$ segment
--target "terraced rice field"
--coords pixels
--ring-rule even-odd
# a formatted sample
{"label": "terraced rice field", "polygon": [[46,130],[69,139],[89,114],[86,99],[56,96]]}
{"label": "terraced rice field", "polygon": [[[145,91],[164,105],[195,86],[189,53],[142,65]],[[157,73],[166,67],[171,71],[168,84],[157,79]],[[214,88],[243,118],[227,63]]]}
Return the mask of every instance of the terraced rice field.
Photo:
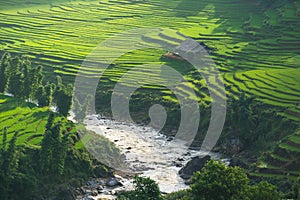
{"label": "terraced rice field", "polygon": [[[33,148],[39,148],[44,133],[44,129],[48,119],[49,113],[50,112],[48,108],[39,108],[34,104],[30,103],[26,103],[20,100],[2,95],[0,95],[0,125],[1,129],[0,140],[2,143],[2,131],[5,126],[8,131],[8,139],[9,141],[17,130],[18,132],[17,145],[21,145],[20,144],[29,146]],[[61,119],[58,115],[55,120],[57,121]]]}
{"label": "terraced rice field", "polygon": [[[86,56],[102,41],[117,33],[137,28],[161,28],[157,34],[145,35],[142,42],[150,45],[154,43],[165,43],[176,46],[185,40],[184,36],[191,37],[205,45],[216,63],[218,68],[224,75],[225,82],[228,87],[228,93],[236,94],[243,91],[259,96],[261,100],[275,105],[291,107],[296,112],[293,105],[299,103],[299,82],[296,77],[299,72],[299,38],[300,26],[298,1],[291,1],[276,5],[261,5],[261,1],[247,2],[238,4],[234,1],[223,1],[217,0],[196,2],[187,0],[170,2],[165,0],[137,1],[112,1],[50,1],[40,0],[35,2],[19,1],[1,2],[1,10],[0,49],[16,53],[24,53],[33,58],[36,64],[42,64],[46,66],[46,71],[49,79],[53,78],[55,74],[63,75],[67,81],[73,80],[79,68],[85,74],[92,76],[96,73],[91,69],[79,67]],[[115,66],[104,73],[107,79],[115,82],[130,69],[141,64],[171,64],[160,59],[165,50],[146,50],[132,51],[120,57],[114,62]],[[175,68],[182,73],[186,73],[186,79],[193,79],[194,77],[188,77],[193,69],[186,69],[179,63]],[[111,56],[112,49],[107,49],[104,59]],[[191,82],[193,88],[200,87],[195,82]],[[287,91],[286,84],[291,84]],[[276,87],[275,91],[267,90]],[[142,75],[147,78],[147,73]]]}
{"label": "terraced rice field", "polygon": [[[193,1],[189,0],[139,0],[133,1],[99,0],[73,1],[61,0],[53,1],[39,0],[32,2],[22,0],[0,1],[0,51],[6,51],[19,54],[25,54],[31,57],[35,64],[41,64],[45,66],[47,79],[54,79],[56,75],[62,75],[65,81],[73,81],[79,68],[87,77],[97,76],[96,71],[90,67],[80,68],[81,63],[98,44],[116,34],[125,31],[138,28],[159,28],[158,32],[154,34],[146,34],[140,40],[141,45],[150,46],[157,43],[177,46],[187,37],[190,37],[201,43],[206,48],[222,75],[226,88],[226,93],[238,96],[242,91],[255,96],[263,102],[283,108],[280,114],[298,122],[300,121],[300,16],[300,2],[291,0],[268,4],[267,2],[258,0],[254,1],[214,0]],[[166,51],[162,49],[142,49],[126,53],[118,58],[105,72],[99,85],[114,85],[129,70],[142,65],[146,66],[166,64],[179,71],[188,82],[184,85],[180,85],[181,95],[186,95],[187,87],[196,91],[199,101],[207,102],[211,100],[205,87],[206,82],[193,67],[184,62],[160,59]],[[267,159],[267,163],[270,168],[287,170],[293,166],[299,165],[299,134],[294,134],[282,141],[275,150]],[[7,113],[20,118],[29,118],[33,123],[19,125],[19,128],[28,126],[30,130],[37,130],[34,137],[24,133],[23,141],[34,140],[33,144],[38,143],[40,130],[44,122],[43,117],[38,120],[33,116],[34,112],[26,108],[19,114],[17,108]],[[147,88],[159,92],[166,101],[178,102],[169,90],[154,84],[148,84]],[[131,78],[135,79],[141,77],[142,83],[151,83],[157,78],[151,75],[157,68],[150,68]],[[101,56],[104,60],[111,58],[119,48],[106,48]],[[15,117],[7,117],[1,113],[1,123],[16,123]],[[212,78],[206,81],[216,82],[220,81]],[[272,161],[276,160],[277,166],[273,166]],[[127,41],[119,41],[121,45]],[[218,87],[213,91],[218,93]]]}
{"label": "terraced rice field", "polygon": [[268,154],[266,160],[265,158],[266,164],[266,166],[260,170],[270,175],[271,174],[288,176],[293,177],[298,177],[300,174],[299,169],[300,161],[299,156],[300,158],[300,136],[299,132],[295,134],[293,134],[284,139],[275,149],[272,153]]}
{"label": "terraced rice field", "polygon": [[296,69],[272,69],[270,70],[253,70],[244,72],[228,73],[225,74],[225,79],[231,89],[238,94],[241,91],[245,91],[250,94],[255,95],[261,100],[274,105],[289,107],[293,107],[299,103],[300,95],[300,82],[297,80],[300,75],[300,70]]}

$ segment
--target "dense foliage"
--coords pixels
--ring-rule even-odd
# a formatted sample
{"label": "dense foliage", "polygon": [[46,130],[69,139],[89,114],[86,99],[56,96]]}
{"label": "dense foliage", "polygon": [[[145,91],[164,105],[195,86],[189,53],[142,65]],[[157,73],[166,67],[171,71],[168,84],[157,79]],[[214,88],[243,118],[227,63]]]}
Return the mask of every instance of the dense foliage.
{"label": "dense foliage", "polygon": [[256,96],[250,96],[242,92],[237,99],[231,95],[228,102],[226,122],[224,129],[223,137],[228,139],[232,138],[236,138],[240,140],[243,145],[243,149],[250,149],[257,148],[261,150],[267,149],[270,142],[274,144],[287,135],[296,131],[298,127],[297,123],[287,119],[283,116],[277,114],[285,110],[281,108],[268,106],[269,105],[256,101]]}
{"label": "dense foliage", "polygon": [[[171,200],[238,200],[242,199],[247,200],[259,200],[263,199],[270,200],[283,199],[283,194],[278,191],[277,187],[265,181],[263,181],[256,183],[251,183],[251,182],[243,169],[239,167],[228,167],[223,163],[213,160],[209,160],[206,164],[203,169],[192,176],[192,183],[190,189],[180,191],[165,195],[161,195],[155,182],[149,178],[140,177],[136,176],[134,180],[135,188],[133,191],[124,192],[118,195],[118,199],[123,200],[129,200],[133,199],[142,200],[158,200],[160,199]],[[299,194],[298,190],[290,197],[297,199]],[[294,187],[299,187],[296,182]]]}
{"label": "dense foliage", "polygon": [[32,148],[26,144],[16,145],[18,137],[18,132],[15,132],[13,136],[9,141],[8,136],[9,130],[4,126],[2,140],[0,144],[0,199],[6,200],[11,199],[18,199],[47,198],[54,197],[59,193],[62,188],[67,189],[70,185],[77,186],[84,180],[91,176],[104,176],[109,173],[107,168],[92,158],[83,148],[79,149],[74,146],[78,143],[74,136],[74,127],[66,126],[65,122],[55,120],[54,113],[50,113],[40,148]]}
{"label": "dense foliage", "polygon": [[272,200],[281,199],[282,197],[280,192],[278,192],[277,187],[271,184],[264,181],[257,183],[251,183],[248,177],[243,169],[239,167],[228,167],[224,164],[214,160],[210,160],[201,171],[197,172],[192,176],[192,180],[191,189],[183,191],[176,192],[168,195],[166,195],[165,199],[170,200],[212,200],[210,199],[219,200],[229,200],[227,199],[236,200],[242,199],[249,200],[257,200],[261,199]]}
{"label": "dense foliage", "polygon": [[118,198],[118,200],[133,200],[131,199],[140,200],[161,200],[163,199],[160,193],[158,186],[154,181],[147,177],[146,178],[137,176],[135,176],[134,181],[135,190],[127,192],[122,193]]}
{"label": "dense foliage", "polygon": [[194,174],[192,179],[193,183],[191,186],[192,193],[195,198],[200,197],[204,199],[213,199],[217,200],[234,199],[240,199],[244,198],[248,191],[249,181],[246,174],[241,168],[237,167],[227,167],[223,164],[221,164],[215,161],[209,161],[206,165],[201,172],[198,172]]}
{"label": "dense foliage", "polygon": [[0,64],[0,93],[8,92],[9,93],[16,97],[32,101],[37,101],[38,105],[42,107],[54,105],[57,107],[57,111],[64,116],[67,116],[71,108],[72,102],[72,86],[70,85],[65,86],[62,82],[61,78],[57,76],[57,84],[47,82],[46,84],[43,84],[44,75],[43,74],[43,67],[41,66],[33,67],[29,58],[25,56],[17,56],[13,57],[8,53],[4,53],[1,59]]}

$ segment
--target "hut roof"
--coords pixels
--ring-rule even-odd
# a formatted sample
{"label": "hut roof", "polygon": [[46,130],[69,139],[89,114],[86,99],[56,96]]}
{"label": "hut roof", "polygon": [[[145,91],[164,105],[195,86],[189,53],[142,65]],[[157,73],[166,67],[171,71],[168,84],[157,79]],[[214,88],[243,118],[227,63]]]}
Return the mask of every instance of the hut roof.
{"label": "hut roof", "polygon": [[174,53],[181,52],[185,52],[200,53],[204,50],[198,42],[194,40],[190,39],[187,40],[181,43],[179,47],[177,47],[174,51]]}

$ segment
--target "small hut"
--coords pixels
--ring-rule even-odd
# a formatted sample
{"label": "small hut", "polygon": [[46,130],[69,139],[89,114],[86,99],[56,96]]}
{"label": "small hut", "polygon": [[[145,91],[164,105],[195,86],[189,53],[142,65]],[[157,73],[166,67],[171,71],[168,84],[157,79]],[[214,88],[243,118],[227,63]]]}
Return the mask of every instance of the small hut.
{"label": "small hut", "polygon": [[194,57],[197,56],[205,55],[205,53],[207,54],[205,47],[204,47],[196,41],[191,39],[188,39],[186,40],[179,45],[181,46],[176,47],[174,51],[173,52],[169,52],[163,55],[162,58],[167,58],[175,60],[186,60]]}

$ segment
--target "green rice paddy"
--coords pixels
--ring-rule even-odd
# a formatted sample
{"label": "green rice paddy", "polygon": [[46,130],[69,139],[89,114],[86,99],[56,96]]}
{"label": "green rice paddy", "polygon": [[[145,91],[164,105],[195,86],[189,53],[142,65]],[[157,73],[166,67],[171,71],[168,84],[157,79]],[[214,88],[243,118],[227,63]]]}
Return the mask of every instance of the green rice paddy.
{"label": "green rice paddy", "polygon": [[[0,51],[6,51],[18,54],[25,54],[33,59],[34,64],[41,64],[45,66],[46,78],[53,81],[56,75],[61,75],[65,81],[73,81],[79,69],[87,76],[93,77],[98,75],[92,68],[80,68],[81,63],[98,44],[116,34],[138,28],[160,28],[157,33],[143,35],[142,44],[150,45],[157,43],[163,43],[178,46],[186,37],[190,37],[204,44],[222,75],[226,88],[226,93],[237,96],[242,92],[255,96],[262,102],[283,108],[283,113],[277,113],[297,122],[300,122],[300,33],[300,1],[285,1],[269,4],[264,1],[255,1],[213,0],[194,1],[190,0],[130,0],[97,0],[74,1],[60,0],[53,1],[45,0],[39,0],[32,2],[22,0],[0,1]],[[115,84],[129,70],[141,65],[149,66],[154,65],[168,65],[180,72],[188,83],[179,86],[182,95],[186,95],[186,87],[192,88],[197,93],[198,101],[210,102],[209,94],[205,88],[205,81],[193,67],[189,66],[184,62],[177,62],[161,59],[161,57],[166,51],[162,49],[142,49],[126,53],[113,62],[113,66],[108,68],[103,75],[100,84]],[[36,108],[32,109],[18,107],[3,111],[3,106],[8,99],[1,97],[0,104],[1,113],[0,118],[0,128],[4,124],[10,127],[10,135],[16,130],[20,130],[20,136],[18,142],[30,142],[34,145],[39,143],[47,115],[45,110]],[[285,170],[294,161],[299,162],[300,143],[299,136],[295,134],[280,143],[269,157],[267,165],[273,166],[272,160],[277,160],[279,164],[275,167]],[[164,99],[168,101],[177,102],[170,91],[153,84],[147,84],[147,88],[159,91]],[[142,83],[153,83],[156,77],[151,76],[151,70],[158,70],[153,68],[146,70],[132,78],[143,77]],[[104,60],[111,57],[116,49],[108,48],[102,56]],[[26,122],[16,123],[24,118]],[[214,82],[218,81],[211,77],[210,81]],[[214,88],[214,92],[218,93],[218,89]],[[286,157],[285,153],[291,156]]]}
{"label": "green rice paddy", "polygon": [[[143,42],[150,45],[154,43],[166,43],[177,46],[188,36],[203,43],[210,49],[209,51],[218,68],[223,74],[228,93],[237,94],[242,91],[258,96],[260,100],[274,105],[292,108],[299,102],[299,82],[297,78],[299,71],[299,22],[299,2],[293,1],[268,6],[259,1],[250,3],[246,2],[238,4],[234,1],[223,1],[217,0],[196,2],[188,0],[184,1],[175,0],[171,2],[164,0],[138,1],[52,1],[41,0],[33,2],[19,1],[1,2],[1,10],[0,49],[16,53],[28,54],[36,64],[43,64],[46,68],[47,77],[52,80],[57,74],[63,76],[68,81],[73,80],[79,69],[88,76],[96,75],[93,69],[79,67],[87,55],[101,42],[117,33],[137,28],[159,28],[160,32],[151,35],[147,34],[142,38]],[[104,76],[110,80],[115,82],[130,69],[141,64],[162,64],[173,65],[166,61],[162,61],[160,57],[166,51],[157,49],[153,50],[140,50],[131,52],[122,56],[115,61],[115,66],[107,70]],[[193,69],[184,69],[183,63],[182,65],[172,66],[182,73],[186,73]],[[111,56],[112,49],[107,49],[106,54],[102,55],[104,60]],[[200,87],[193,80],[192,88]],[[191,79],[187,76],[193,73],[187,73],[185,79]]]}
{"label": "green rice paddy", "polygon": [[[34,105],[36,104],[28,103],[24,102],[24,101],[2,95],[0,95],[0,125],[1,129],[0,140],[2,143],[2,133],[3,127],[6,127],[8,131],[8,141],[13,136],[16,131],[18,131],[18,135],[17,144],[24,144],[34,148],[38,148],[41,141],[44,133],[44,129],[48,119],[49,113],[50,112],[48,108],[39,108]],[[57,115],[56,120],[58,120],[61,118]]]}

